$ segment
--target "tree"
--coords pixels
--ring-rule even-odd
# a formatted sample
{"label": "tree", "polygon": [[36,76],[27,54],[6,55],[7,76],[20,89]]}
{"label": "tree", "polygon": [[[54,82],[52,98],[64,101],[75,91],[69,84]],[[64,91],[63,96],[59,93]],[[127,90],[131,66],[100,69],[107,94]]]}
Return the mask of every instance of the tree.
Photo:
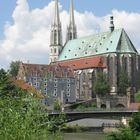
{"label": "tree", "polygon": [[13,61],[10,63],[10,67],[9,72],[10,73],[12,77],[16,77],[18,73],[21,61]]}
{"label": "tree", "polygon": [[[60,135],[58,135],[59,129],[61,128],[61,122],[63,125],[64,121],[61,117],[51,118],[48,115],[47,110],[45,105],[41,103],[40,99],[35,98],[25,91],[19,88],[12,84],[12,83],[6,72],[2,69],[0,71],[0,96],[1,94],[0,101],[0,139],[9,140],[25,140],[36,139],[34,140],[43,139],[41,140],[61,139]],[[53,128],[55,128],[55,133],[52,129]],[[59,123],[58,122],[60,123],[59,125],[55,125]],[[52,132],[52,130],[53,131],[53,135]]]}
{"label": "tree", "polygon": [[3,96],[11,95],[9,96],[15,96],[15,95],[17,88],[16,88],[7,74],[4,69],[0,69],[0,94],[1,98]]}
{"label": "tree", "polygon": [[119,93],[125,95],[126,95],[127,91],[128,86],[129,88],[130,83],[129,78],[127,74],[124,70],[122,70],[119,75],[118,89]]}
{"label": "tree", "polygon": [[110,88],[111,90],[107,77],[107,75],[103,73],[99,73],[97,76],[97,78],[95,82],[93,84],[93,92],[99,95],[105,95],[110,93]]}
{"label": "tree", "polygon": [[116,132],[114,132],[108,135],[108,139],[111,140],[140,140],[140,109],[139,112],[134,114],[133,114],[132,118],[129,123],[129,127],[127,127],[123,126],[119,131],[119,132],[114,133]]}
{"label": "tree", "polygon": [[54,111],[61,111],[61,105],[59,100],[57,99],[58,100],[54,101]]}
{"label": "tree", "polygon": [[135,92],[134,99],[135,97],[135,102],[140,102],[140,92],[139,90],[136,94]]}

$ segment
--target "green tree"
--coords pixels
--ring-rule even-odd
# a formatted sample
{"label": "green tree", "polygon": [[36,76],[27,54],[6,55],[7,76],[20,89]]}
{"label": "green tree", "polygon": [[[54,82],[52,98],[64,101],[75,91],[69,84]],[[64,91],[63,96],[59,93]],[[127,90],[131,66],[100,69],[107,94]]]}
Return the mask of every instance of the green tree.
{"label": "green tree", "polygon": [[135,102],[140,102],[140,92],[139,90],[136,94],[135,92],[134,99],[135,97]]}
{"label": "green tree", "polygon": [[0,96],[2,97],[3,96],[7,96],[7,95],[11,96],[15,96],[15,95],[17,89],[14,85],[13,83],[12,85],[12,82],[8,75],[5,71],[4,69],[0,69]]}
{"label": "green tree", "polygon": [[12,77],[16,77],[18,73],[21,61],[13,61],[10,63],[10,67],[9,72]]}
{"label": "green tree", "polygon": [[118,89],[119,93],[125,95],[126,95],[127,91],[127,89],[130,85],[129,77],[128,77],[127,73],[123,70],[122,70],[119,75]]}
{"label": "green tree", "polygon": [[[60,118],[62,117],[50,118],[48,115],[47,110],[44,104],[41,103],[40,99],[34,98],[29,94],[25,91],[17,87],[13,86],[12,82],[10,82],[10,80],[6,72],[2,69],[0,71],[0,92],[1,96],[0,101],[0,139],[9,140],[28,140],[32,139],[36,140],[40,139],[45,140],[61,139],[60,135],[59,130],[61,127],[61,123],[63,124],[64,123],[64,119]],[[53,128],[55,128],[55,134],[52,129]],[[59,121],[59,126],[58,124]]]}
{"label": "green tree", "polygon": [[107,75],[103,73],[99,73],[97,76],[97,78],[95,82],[93,84],[93,92],[96,94],[101,95],[105,95],[110,93],[110,88],[111,90],[108,80]]}
{"label": "green tree", "polygon": [[134,114],[132,117],[132,118],[129,123],[129,127],[122,126],[124,127],[120,128],[119,132],[114,133],[116,132],[114,132],[108,135],[108,139],[111,140],[140,140],[140,109],[139,112]]}
{"label": "green tree", "polygon": [[57,99],[58,100],[54,101],[54,111],[61,111],[61,105],[59,100]]}

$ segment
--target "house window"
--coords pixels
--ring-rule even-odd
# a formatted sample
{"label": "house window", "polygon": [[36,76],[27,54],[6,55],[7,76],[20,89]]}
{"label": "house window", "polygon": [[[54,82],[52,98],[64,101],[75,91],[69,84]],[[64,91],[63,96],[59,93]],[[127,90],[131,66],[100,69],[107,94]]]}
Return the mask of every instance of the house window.
{"label": "house window", "polygon": [[47,88],[44,88],[44,91],[47,91]]}
{"label": "house window", "polygon": [[27,83],[32,86],[32,83],[31,82]]}
{"label": "house window", "polygon": [[54,79],[54,82],[57,82],[57,79]]}
{"label": "house window", "polygon": [[68,79],[67,82],[70,83],[70,79]]}
{"label": "house window", "polygon": [[55,87],[53,95],[55,97],[57,97],[57,89]]}
{"label": "house window", "polygon": [[57,84],[55,82],[54,87],[57,87]]}
{"label": "house window", "polygon": [[70,93],[67,93],[67,96],[70,97]]}

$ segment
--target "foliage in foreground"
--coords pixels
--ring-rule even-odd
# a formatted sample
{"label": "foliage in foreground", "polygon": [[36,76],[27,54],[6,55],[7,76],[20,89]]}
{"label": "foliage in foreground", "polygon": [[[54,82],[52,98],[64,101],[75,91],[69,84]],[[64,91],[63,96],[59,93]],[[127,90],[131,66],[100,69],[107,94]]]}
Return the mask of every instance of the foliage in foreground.
{"label": "foliage in foreground", "polygon": [[62,116],[54,118],[50,118],[48,115],[47,110],[43,104],[41,104],[40,100],[36,99],[31,96],[25,91],[13,85],[9,79],[6,72],[5,71],[1,69],[0,72],[0,123],[0,139],[7,140],[30,140],[32,139],[36,140],[40,139],[45,140],[57,139],[57,140],[61,139],[61,137],[59,131],[61,128],[61,123],[64,123],[64,119]]}
{"label": "foliage in foreground", "polygon": [[136,94],[135,92],[134,99],[135,97],[135,102],[140,102],[140,92],[139,90]]}
{"label": "foliage in foreground", "polygon": [[108,139],[109,140],[140,140],[140,109],[139,112],[133,115],[133,116],[129,124],[129,127],[122,127],[119,132],[115,133],[113,133],[109,134]]}

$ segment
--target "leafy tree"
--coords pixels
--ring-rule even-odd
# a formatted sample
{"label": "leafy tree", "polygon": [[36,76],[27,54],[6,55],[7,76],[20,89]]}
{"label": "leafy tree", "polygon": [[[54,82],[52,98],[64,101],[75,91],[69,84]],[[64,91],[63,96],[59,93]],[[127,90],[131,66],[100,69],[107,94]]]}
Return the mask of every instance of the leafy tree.
{"label": "leafy tree", "polygon": [[18,73],[21,61],[13,61],[10,63],[10,67],[9,72],[10,73],[12,77],[16,77]]}
{"label": "leafy tree", "polygon": [[93,84],[93,92],[99,95],[105,95],[110,93],[110,88],[111,90],[107,77],[107,75],[103,73],[99,73],[97,76],[97,78],[95,82]]}
{"label": "leafy tree", "polygon": [[122,94],[126,95],[127,89],[129,87],[130,83],[129,78],[127,74],[124,70],[122,70],[119,75],[118,89],[120,94]]}
{"label": "leafy tree", "polygon": [[[64,119],[56,117],[57,118],[50,118],[48,115],[46,108],[41,102],[40,100],[31,96],[25,91],[13,85],[8,76],[6,72],[2,69],[0,71],[0,96],[1,94],[0,103],[0,139],[9,140],[28,140],[32,139],[36,140],[40,139],[45,140],[61,139],[60,135],[59,130],[61,127],[61,123],[63,124],[64,123]],[[55,128],[55,133],[52,129],[53,128]],[[57,125],[59,121],[60,125]],[[52,132],[52,130],[53,131],[53,135]]]}
{"label": "leafy tree", "polygon": [[7,74],[4,69],[0,69],[0,96],[2,97],[3,96],[7,96],[7,94],[11,96],[15,96],[15,94],[16,92],[14,91],[18,89],[13,85],[15,84],[12,84],[12,82],[8,75]]}
{"label": "leafy tree", "polygon": [[140,91],[136,92],[138,93],[135,93],[134,98],[135,96],[135,102],[140,102]]}
{"label": "leafy tree", "polygon": [[138,135],[139,134],[140,136],[140,109],[139,112],[133,115],[132,119],[129,124],[131,129],[132,129],[132,131]]}
{"label": "leafy tree", "polygon": [[58,100],[54,101],[54,111],[61,111],[61,105],[59,100],[57,99]]}
{"label": "leafy tree", "polygon": [[119,132],[114,133],[116,132],[114,132],[108,135],[108,139],[111,140],[140,140],[140,109],[139,112],[133,115],[131,121],[129,123],[129,127],[122,127],[119,131]]}

